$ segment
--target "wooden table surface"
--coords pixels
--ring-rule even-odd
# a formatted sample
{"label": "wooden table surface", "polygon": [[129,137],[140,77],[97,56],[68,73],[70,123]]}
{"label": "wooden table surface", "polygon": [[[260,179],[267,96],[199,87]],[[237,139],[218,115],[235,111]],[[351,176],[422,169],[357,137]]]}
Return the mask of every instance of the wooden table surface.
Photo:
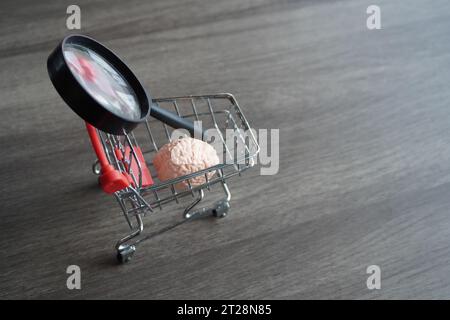
{"label": "wooden table surface", "polygon": [[[81,120],[62,102],[47,77],[46,56],[68,32],[66,28],[66,9],[72,0],[42,2],[2,0],[0,7],[0,143],[1,147],[0,264],[0,298],[151,298],[155,299],[238,298],[311,299],[450,298],[450,90],[450,4],[447,0],[421,1],[356,0],[290,1],[249,0],[211,1],[187,0],[127,1],[81,0],[81,31],[108,45],[131,66],[146,87],[157,97],[191,94],[234,92],[253,128],[280,129],[278,175],[260,176],[260,166],[231,181],[232,210],[226,219],[207,219],[189,223],[142,244],[130,264],[118,265],[115,260],[114,242],[128,230],[115,198],[101,193],[90,170],[94,156]],[[180,218],[182,208],[172,208],[145,218],[150,230]],[[66,289],[66,267],[75,264],[81,267],[82,290]],[[366,8],[371,4],[380,5],[382,30],[366,29]],[[381,269],[381,290],[367,290],[367,266],[378,265]]]}

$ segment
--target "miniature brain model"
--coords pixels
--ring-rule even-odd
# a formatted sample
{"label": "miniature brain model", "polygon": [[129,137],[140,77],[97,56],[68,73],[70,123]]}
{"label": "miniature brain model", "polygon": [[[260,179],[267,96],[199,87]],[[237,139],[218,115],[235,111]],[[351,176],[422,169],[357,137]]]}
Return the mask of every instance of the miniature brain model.
{"label": "miniature brain model", "polygon": [[[163,146],[157,153],[153,161],[154,166],[157,172],[159,180],[163,181],[175,178],[196,172],[219,164],[219,158],[214,148],[209,144],[201,140],[188,137],[175,140]],[[192,186],[200,185],[206,182],[205,174],[192,178],[189,181]],[[188,182],[185,180],[175,185],[178,188],[188,187]],[[208,179],[213,176],[216,172],[208,172]]]}

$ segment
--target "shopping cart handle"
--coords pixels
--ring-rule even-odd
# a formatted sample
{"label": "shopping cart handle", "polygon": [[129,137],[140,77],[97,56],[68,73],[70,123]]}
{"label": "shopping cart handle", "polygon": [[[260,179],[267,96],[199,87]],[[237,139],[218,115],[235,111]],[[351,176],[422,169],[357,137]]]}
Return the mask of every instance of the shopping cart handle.
{"label": "shopping cart handle", "polygon": [[100,184],[102,188],[105,192],[110,194],[128,187],[130,183],[126,176],[122,173],[114,168],[109,162],[107,158],[96,129],[90,124],[86,122],[86,127],[94,150],[96,154],[99,161],[101,167],[101,171],[99,179]]}
{"label": "shopping cart handle", "polygon": [[201,128],[196,127],[193,122],[187,119],[181,117],[176,114],[169,111],[165,109],[160,107],[156,102],[152,102],[150,113],[151,116],[157,119],[173,128],[178,129],[186,129],[190,133],[192,137],[204,139],[205,141],[206,137],[205,131],[201,130]]}

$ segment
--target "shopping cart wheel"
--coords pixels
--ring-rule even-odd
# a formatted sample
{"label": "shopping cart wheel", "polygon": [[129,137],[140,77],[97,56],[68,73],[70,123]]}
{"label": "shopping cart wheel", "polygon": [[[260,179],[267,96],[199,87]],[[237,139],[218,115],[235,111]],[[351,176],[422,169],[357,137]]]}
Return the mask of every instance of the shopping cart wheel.
{"label": "shopping cart wheel", "polygon": [[221,218],[225,217],[228,213],[230,206],[229,202],[225,200],[220,200],[222,201],[217,202],[215,206],[212,211],[214,217]]}
{"label": "shopping cart wheel", "polygon": [[92,166],[92,170],[95,175],[100,175],[101,171],[101,167],[99,161],[100,160],[96,160]]}
{"label": "shopping cart wheel", "polygon": [[117,250],[117,258],[120,263],[126,263],[130,261],[136,250],[135,246],[131,245],[130,246],[126,246]]}

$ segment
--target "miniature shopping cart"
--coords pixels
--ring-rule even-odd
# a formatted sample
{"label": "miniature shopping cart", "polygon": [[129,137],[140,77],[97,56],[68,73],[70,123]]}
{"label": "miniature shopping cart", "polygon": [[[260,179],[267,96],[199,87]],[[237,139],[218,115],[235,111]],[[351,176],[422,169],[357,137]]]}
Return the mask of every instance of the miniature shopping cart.
{"label": "miniature shopping cart", "polygon": [[[54,87],[69,107],[85,121],[88,133],[98,159],[93,166],[94,173],[99,174],[99,184],[105,192],[115,195],[131,231],[116,243],[118,260],[125,263],[132,257],[138,243],[193,219],[209,215],[225,217],[230,207],[231,195],[227,184],[227,180],[254,165],[259,149],[255,136],[234,97],[230,94],[222,94],[153,99],[129,68],[110,50],[92,38],[80,35],[69,35],[52,52],[47,61],[48,72]],[[163,181],[158,180],[152,160],[162,146],[179,137],[173,128],[186,130],[187,134],[211,143],[223,158],[219,164],[179,177]],[[171,202],[181,203],[181,199],[190,196],[195,200],[188,203],[183,213],[183,219],[171,226],[144,236],[144,217],[167,206]],[[206,191],[211,191],[214,185],[222,185],[225,197],[208,208],[197,209],[197,205],[204,199]],[[196,124],[202,124],[200,129]]]}
{"label": "miniature shopping cart", "polygon": [[[136,245],[145,240],[190,220],[210,215],[220,218],[226,216],[230,207],[231,194],[227,183],[228,179],[241,173],[254,165],[259,148],[257,141],[234,96],[230,94],[217,94],[215,95],[193,96],[158,99],[153,99],[154,103],[172,110],[179,116],[197,121],[211,128],[215,128],[223,148],[223,163],[194,173],[166,181],[159,181],[156,176],[149,176],[150,172],[155,173],[151,160],[162,145],[171,141],[172,129],[165,124],[149,119],[133,131],[120,136],[109,134],[95,129],[108,164],[112,165],[115,169],[131,177],[133,183],[124,189],[113,192],[123,212],[126,221],[131,230],[128,234],[119,240],[116,245],[117,255],[120,262],[127,262],[132,256],[136,249]],[[183,220],[162,230],[143,236],[144,224],[144,217],[157,209],[162,210],[166,204],[174,201],[178,203],[185,196],[196,197],[193,201],[188,203],[183,213]],[[205,198],[205,193],[215,184],[221,185],[225,194],[223,198],[215,203],[212,207],[197,209],[198,204]],[[204,184],[192,186],[191,179],[204,175]],[[93,172],[100,175],[101,169],[100,161],[96,161],[93,166]],[[232,131],[233,141],[226,141],[226,137]],[[180,190],[181,182],[186,182],[184,188]],[[236,153],[241,149],[240,155]]]}

